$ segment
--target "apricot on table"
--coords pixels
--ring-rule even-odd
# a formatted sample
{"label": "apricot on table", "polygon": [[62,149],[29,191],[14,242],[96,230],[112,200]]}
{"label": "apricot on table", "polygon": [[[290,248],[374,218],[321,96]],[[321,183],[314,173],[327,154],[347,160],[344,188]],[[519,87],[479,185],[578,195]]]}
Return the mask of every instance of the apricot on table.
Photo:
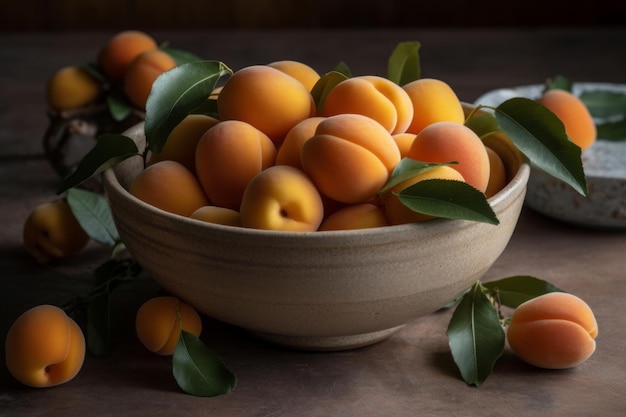
{"label": "apricot on table", "polygon": [[413,118],[405,131],[417,134],[424,128],[433,123],[443,121],[448,121],[455,122],[460,124],[464,123],[465,117],[462,104],[453,89],[445,82],[441,80],[432,78],[423,78],[411,82],[404,85],[403,88],[409,96],[413,106]]}
{"label": "apricot on table", "polygon": [[334,200],[344,203],[359,203],[366,202],[375,197],[388,178],[391,172],[400,160],[400,152],[392,136],[380,123],[366,116],[358,114],[340,114],[328,117],[318,124],[315,135],[304,143],[301,156],[303,170],[307,173],[321,193]]}
{"label": "apricot on table", "polygon": [[256,229],[290,231],[300,232],[315,231],[320,227],[324,214],[324,209],[322,199],[314,184],[304,172],[296,168],[286,165],[274,165],[256,175],[250,182],[246,188],[242,199],[240,213],[242,226]]}
{"label": "apricot on table", "polygon": [[97,64],[102,71],[112,82],[117,84],[122,82],[127,69],[135,59],[138,56],[143,52],[157,49],[157,43],[150,35],[144,32],[135,30],[127,30],[116,34],[106,42],[99,52],[97,58]]}
{"label": "apricot on table", "polygon": [[583,150],[588,149],[597,140],[597,129],[594,121],[588,109],[582,100],[572,93],[568,91],[560,89],[551,89],[546,91],[536,100],[550,110],[560,119],[564,126],[566,134],[571,141],[577,145]]}
{"label": "apricot on table", "polygon": [[48,263],[55,259],[59,259],[70,256],[82,250],[88,243],[90,239],[74,215],[66,200],[61,199],[53,201],[46,202],[39,205],[31,212],[25,221],[23,228],[23,243],[26,250],[41,264]]}
{"label": "apricot on table", "polygon": [[83,68],[76,66],[67,66],[54,73],[47,82],[46,93],[48,105],[53,109],[57,111],[61,111],[74,109],[82,107],[96,100],[101,94],[103,90],[100,81],[90,74]]}
{"label": "apricot on table", "polygon": [[272,62],[267,65],[283,72],[293,77],[298,80],[310,91],[311,91],[313,87],[320,78],[319,73],[311,67],[303,62],[291,60],[281,60]]}
{"label": "apricot on table", "polygon": [[252,65],[238,70],[226,81],[217,98],[217,105],[220,120],[237,120],[247,122],[267,135],[276,144],[281,143],[289,130],[299,122],[315,114],[315,105],[312,95],[302,83],[293,77],[275,68],[265,65]]}
{"label": "apricot on table", "polygon": [[140,109],[145,109],[146,103],[154,82],[158,76],[176,66],[175,60],[167,53],[158,49],[145,51],[135,58],[125,71],[123,82],[123,88],[126,96],[133,105]]}
{"label": "apricot on table", "polygon": [[319,227],[319,231],[344,230],[349,230],[389,226],[389,224],[382,208],[376,204],[370,203],[360,203],[358,204],[353,204],[340,208],[328,216]]}
{"label": "apricot on table", "polygon": [[202,330],[202,321],[200,316],[193,307],[177,298],[172,296],[159,296],[150,299],[141,305],[136,314],[135,325],[137,335],[142,344],[150,351],[162,355],[172,355],[180,336],[181,329],[198,337]]}
{"label": "apricot on table", "polygon": [[270,138],[261,131],[248,123],[236,120],[226,120],[217,124],[205,132],[198,142],[195,155],[197,177],[204,191],[213,205],[239,210],[245,187],[253,177],[263,170],[273,165],[276,157],[276,147]]}
{"label": "apricot on table", "polygon": [[443,121],[430,124],[419,132],[412,143],[408,156],[413,159],[425,162],[431,162],[446,163],[454,161],[458,163],[449,166],[459,171],[467,183],[482,192],[486,190],[490,174],[490,166],[489,157],[485,147],[479,136],[466,126],[455,122]]}
{"label": "apricot on table", "polygon": [[62,309],[51,305],[39,305],[26,311],[19,316],[9,329],[5,339],[6,361],[7,368],[13,377],[24,384],[33,387],[48,387],[58,385],[72,380],[78,373],[82,367],[84,360],[86,348],[85,340],[82,330],[72,318],[68,317]]}
{"label": "apricot on table", "polygon": [[561,292],[553,292],[532,299],[518,306],[513,312],[507,330],[507,340],[514,353],[524,361],[535,366],[550,369],[563,369],[576,366],[587,360],[594,352],[596,348],[595,338],[598,334],[598,326],[594,315],[588,304],[580,298],[572,294]]}
{"label": "apricot on table", "polygon": [[137,175],[129,187],[129,193],[146,203],[165,211],[184,216],[188,216],[200,207],[208,205],[209,201],[195,175],[183,165],[176,161],[164,160],[148,166]]}
{"label": "apricot on table", "polygon": [[405,132],[414,117],[414,109],[410,98],[406,91],[398,85],[388,79],[378,76],[367,75],[349,78],[336,85],[327,96],[322,111],[322,116],[330,116],[339,114],[352,113],[365,115],[377,121],[387,129],[389,133],[393,134]]}

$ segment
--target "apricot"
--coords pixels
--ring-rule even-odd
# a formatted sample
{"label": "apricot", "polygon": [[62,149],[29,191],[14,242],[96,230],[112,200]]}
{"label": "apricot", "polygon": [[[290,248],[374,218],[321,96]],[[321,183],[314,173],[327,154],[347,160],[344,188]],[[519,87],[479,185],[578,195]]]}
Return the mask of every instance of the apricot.
{"label": "apricot", "polygon": [[467,183],[482,192],[486,190],[490,174],[490,165],[488,153],[481,139],[469,127],[453,122],[444,121],[430,124],[419,132],[412,143],[408,156],[413,159],[425,162],[435,162],[444,163],[454,161],[458,163],[450,166],[459,171]]}
{"label": "apricot", "polygon": [[301,121],[315,114],[315,106],[313,98],[308,90],[301,82],[289,75],[279,70],[266,65],[252,65],[238,70],[227,80],[218,96],[217,105],[220,120],[237,120],[247,122],[267,135],[274,143],[279,144],[291,128]]}
{"label": "apricot", "polygon": [[397,145],[399,150],[400,150],[401,158],[407,157],[412,143],[417,134],[404,132],[405,133],[400,133],[392,135]]}
{"label": "apricot", "polygon": [[200,207],[208,205],[209,201],[194,174],[183,165],[175,161],[164,160],[150,165],[138,174],[129,187],[129,191],[132,195],[146,203],[165,211],[184,216],[188,216]]}
{"label": "apricot", "polygon": [[160,153],[151,153],[148,160],[148,165],[164,160],[173,160],[182,164],[193,173],[196,173],[195,164],[195,155],[197,144],[204,133],[210,128],[217,124],[219,120],[210,116],[199,114],[190,114],[183,119],[170,133]]}
{"label": "apricot", "polygon": [[492,149],[486,146],[485,146],[489,159],[489,163],[490,167],[489,172],[489,179],[485,193],[486,198],[490,198],[503,188],[507,183],[506,169],[504,163],[499,155]]}
{"label": "apricot", "polygon": [[39,263],[44,264],[48,263],[55,259],[65,258],[81,251],[88,243],[90,238],[79,223],[68,204],[64,199],[39,204],[29,215],[25,221],[23,228],[23,244],[28,253],[34,257]]}
{"label": "apricot", "polygon": [[97,58],[97,64],[102,71],[112,82],[117,84],[122,82],[127,69],[135,59],[139,55],[144,52],[157,49],[157,42],[149,35],[141,31],[130,30],[117,33],[107,41],[99,52]]}
{"label": "apricot", "polygon": [[436,122],[445,121],[455,122],[460,124],[464,123],[465,118],[462,105],[458,97],[452,88],[445,82],[437,79],[429,78],[423,78],[411,82],[404,85],[403,88],[407,93],[413,105],[413,118],[405,131],[418,134],[422,129],[431,124]]}
{"label": "apricot", "polygon": [[319,228],[320,231],[341,230],[348,230],[370,228],[381,227],[389,225],[384,212],[382,208],[372,203],[362,203],[345,206],[339,209],[327,217],[322,223]]}
{"label": "apricot", "polygon": [[384,211],[388,222],[392,225],[427,221],[435,218],[434,216],[414,211],[402,203],[396,194],[412,185],[424,180],[431,179],[443,179],[460,181],[464,181],[463,176],[456,170],[448,166],[439,166],[412,177],[396,185],[387,193],[382,196],[384,207]]}
{"label": "apricot", "polygon": [[190,215],[191,218],[211,223],[235,226],[241,226],[241,221],[239,212],[235,210],[227,208],[215,206],[204,206],[199,208]]}
{"label": "apricot", "polygon": [[319,73],[307,64],[297,61],[289,60],[273,61],[266,65],[279,70],[293,77],[299,81],[310,91],[320,78]]}
{"label": "apricot", "polygon": [[575,295],[559,292],[554,292],[539,296],[523,303],[513,311],[507,331],[507,340],[514,353],[524,361],[538,367],[550,369],[562,369],[576,366],[584,362],[594,353],[596,346],[595,339],[598,333],[597,322],[589,305]]}
{"label": "apricot", "polygon": [[142,344],[150,351],[162,355],[172,355],[175,349],[181,333],[181,329],[198,337],[202,330],[202,321],[200,316],[193,307],[173,296],[158,296],[150,299],[141,305],[136,314],[135,325],[137,335]]}
{"label": "apricot", "polygon": [[400,152],[391,134],[378,122],[366,116],[357,114],[341,114],[329,117],[319,123],[315,135],[304,143],[301,155],[303,169],[310,177],[322,194],[334,200],[344,203],[365,203],[374,197],[387,180],[391,172],[400,160]]}
{"label": "apricot", "polygon": [[269,137],[261,131],[248,123],[236,120],[227,120],[219,123],[205,132],[198,142],[196,153],[196,170],[199,181],[210,201],[215,205],[235,210],[239,210],[244,190],[251,179],[263,170],[273,165],[276,157],[276,147]]}
{"label": "apricot", "polygon": [[168,54],[161,50],[156,49],[146,51],[137,56],[128,67],[124,75],[123,86],[124,92],[129,101],[135,106],[140,109],[145,109],[146,103],[154,82],[161,74],[175,67],[177,62]]}
{"label": "apricot", "polygon": [[317,127],[324,117],[310,117],[300,122],[291,129],[286,135],[277,152],[275,164],[280,164],[289,165],[297,168],[302,169],[301,158],[302,147],[307,140],[314,136]]}
{"label": "apricot", "polygon": [[96,100],[102,94],[102,87],[101,83],[84,69],[77,66],[68,66],[59,70],[52,75],[48,81],[46,88],[46,93],[48,105],[53,109],[57,111],[61,111],[74,109],[82,107]]}
{"label": "apricot", "polygon": [[246,188],[242,199],[240,211],[241,222],[244,227],[268,230],[292,231],[297,232],[316,231],[322,222],[324,211],[322,199],[314,184],[304,172],[296,168],[286,165],[274,165],[256,175],[250,182]]}
{"label": "apricot", "polygon": [[322,115],[327,116],[349,113],[361,114],[369,117],[379,122],[390,134],[402,133],[408,128],[413,118],[414,109],[409,96],[405,90],[388,79],[377,76],[359,76],[346,79],[334,87],[327,96],[322,111]]}
{"label": "apricot", "polygon": [[558,89],[552,89],[546,91],[536,100],[550,110],[560,119],[564,126],[566,134],[570,140],[583,150],[588,149],[596,141],[597,135],[597,129],[594,121],[588,109],[582,100],[569,91]]}
{"label": "apricot", "polygon": [[84,361],[86,346],[83,332],[74,320],[66,315],[62,309],[51,305],[39,305],[26,311],[19,316],[9,329],[5,341],[6,363],[8,369],[12,376],[23,384],[33,387],[49,387],[65,383],[73,379],[81,369]]}

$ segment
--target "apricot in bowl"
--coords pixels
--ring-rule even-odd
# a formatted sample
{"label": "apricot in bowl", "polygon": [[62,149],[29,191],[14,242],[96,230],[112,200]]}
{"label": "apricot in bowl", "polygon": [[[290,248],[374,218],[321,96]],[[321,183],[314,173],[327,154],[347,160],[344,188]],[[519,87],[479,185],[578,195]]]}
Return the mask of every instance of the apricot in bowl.
{"label": "apricot in bowl", "polygon": [[[493,135],[488,145],[501,156],[507,171],[507,185],[488,200],[500,221],[498,225],[462,220],[436,219],[427,222],[348,230],[316,231],[311,232],[264,230],[210,223],[160,210],[134,197],[128,190],[134,179],[144,168],[141,157],[131,157],[104,172],[103,183],[120,236],[135,259],[163,288],[208,316],[247,330],[266,341],[289,348],[324,351],[349,349],[372,344],[386,339],[417,318],[434,312],[456,298],[487,271],[505,249],[517,223],[523,202],[530,170],[527,161],[506,136]],[[125,132],[142,150],[145,145],[143,125],[139,124]]]}

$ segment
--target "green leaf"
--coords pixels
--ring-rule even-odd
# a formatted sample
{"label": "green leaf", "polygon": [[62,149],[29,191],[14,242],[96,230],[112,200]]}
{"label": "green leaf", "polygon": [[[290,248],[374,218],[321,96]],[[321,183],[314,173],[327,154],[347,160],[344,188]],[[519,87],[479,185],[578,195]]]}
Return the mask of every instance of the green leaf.
{"label": "green leaf", "polygon": [[74,215],[81,226],[90,237],[97,242],[105,245],[114,246],[120,239],[108,203],[104,195],[97,193],[74,188],[68,190],[67,199],[69,205]]}
{"label": "green leaf", "polygon": [[220,357],[212,350],[206,347],[199,338],[183,330],[173,354],[173,374],[180,388],[186,393],[197,396],[210,397],[221,395],[231,392],[236,387],[236,377],[224,364]]}
{"label": "green leaf", "polygon": [[420,67],[419,50],[421,46],[419,42],[400,42],[393,51],[388,61],[388,79],[401,86],[407,84],[420,78]]}
{"label": "green leaf", "polygon": [[311,93],[315,103],[317,111],[320,112],[323,108],[326,99],[331,90],[338,84],[349,78],[340,72],[332,71],[321,76],[320,78],[312,88]]}
{"label": "green leaf", "polygon": [[347,64],[343,61],[340,61],[333,69],[333,71],[342,74],[347,78],[351,78],[352,77],[352,73]]}
{"label": "green leaf", "polygon": [[485,137],[500,130],[497,122],[495,118],[492,114],[485,113],[478,116],[470,117],[467,121],[466,119],[465,125],[468,127],[481,138]]}
{"label": "green leaf", "polygon": [[472,220],[497,225],[499,221],[496,216],[483,193],[464,182],[446,179],[426,179],[418,182],[404,189],[397,194],[400,201],[412,210],[418,212],[442,218]]}
{"label": "green leaf", "polygon": [[403,158],[394,168],[387,183],[383,186],[379,192],[382,195],[397,185],[410,178],[423,173],[431,169],[441,166],[455,164],[458,162],[440,163],[424,162],[415,160],[410,158]]}
{"label": "green leaf", "polygon": [[190,113],[195,114],[201,114],[213,117],[215,118],[219,118],[217,106],[217,99],[207,99],[203,104],[196,108]]}
{"label": "green leaf", "polygon": [[145,134],[149,149],[156,153],[160,152],[171,131],[188,115],[207,100],[221,76],[232,74],[232,70],[223,63],[218,61],[195,61],[178,66],[160,75],[153,84],[146,106]]}
{"label": "green leaf", "polygon": [[63,179],[58,193],[61,193],[71,188],[79,185],[90,178],[100,173],[122,161],[132,156],[139,155],[137,146],[131,138],[118,134],[105,134],[98,137],[96,144],[81,160],[75,170]]}
{"label": "green leaf", "polygon": [[593,91],[585,91],[581,93],[579,97],[583,102],[593,117],[600,118],[607,118],[617,116],[626,117],[626,94],[621,92],[606,90],[595,90]]}
{"label": "green leaf", "polygon": [[546,281],[530,276],[513,276],[489,282],[483,284],[485,288],[489,290],[497,299],[501,304],[509,307],[516,308],[524,302],[541,295],[551,292],[564,292],[554,285]]}
{"label": "green leaf", "polygon": [[187,63],[200,61],[203,59],[196,55],[187,51],[182,50],[165,46],[161,46],[159,49],[172,57],[177,65],[181,65]]}
{"label": "green leaf", "polygon": [[130,115],[133,110],[133,107],[128,101],[122,92],[116,89],[110,92],[106,97],[106,102],[110,113],[112,118],[116,121],[121,121],[125,119]]}
{"label": "green leaf", "polygon": [[480,386],[492,372],[494,366],[504,350],[505,334],[500,322],[496,309],[484,292],[481,283],[477,281],[461,300],[454,312],[447,329],[448,340],[452,355],[464,381],[470,386]]}
{"label": "green leaf", "polygon": [[100,69],[96,63],[92,62],[88,62],[81,65],[80,66],[80,67],[101,83],[103,84],[107,82],[107,78],[103,72]]}
{"label": "green leaf", "polygon": [[558,89],[565,90],[569,92],[572,92],[573,83],[571,80],[562,75],[558,75],[553,78],[546,81],[545,86],[545,90]]}
{"label": "green leaf", "polygon": [[618,121],[601,123],[602,124],[597,124],[597,135],[598,139],[608,140],[615,141],[620,141],[626,139],[626,118]]}
{"label": "green leaf", "polygon": [[582,195],[587,195],[587,186],[581,158],[581,149],[567,138],[564,127],[558,117],[544,106],[532,99],[517,97],[508,100],[500,104],[495,110],[496,119],[501,129],[512,141],[517,147],[536,167],[565,182]]}

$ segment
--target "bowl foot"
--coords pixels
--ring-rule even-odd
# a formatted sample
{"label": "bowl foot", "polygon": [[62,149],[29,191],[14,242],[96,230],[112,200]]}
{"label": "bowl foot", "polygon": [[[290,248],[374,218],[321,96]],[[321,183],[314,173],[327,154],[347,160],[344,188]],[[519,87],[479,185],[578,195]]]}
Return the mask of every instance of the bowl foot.
{"label": "bowl foot", "polygon": [[404,327],[403,325],[392,328],[374,332],[353,335],[341,336],[301,336],[272,334],[254,331],[250,331],[250,333],[265,341],[278,346],[299,350],[318,351],[336,351],[353,349],[370,345],[377,343],[386,339]]}

